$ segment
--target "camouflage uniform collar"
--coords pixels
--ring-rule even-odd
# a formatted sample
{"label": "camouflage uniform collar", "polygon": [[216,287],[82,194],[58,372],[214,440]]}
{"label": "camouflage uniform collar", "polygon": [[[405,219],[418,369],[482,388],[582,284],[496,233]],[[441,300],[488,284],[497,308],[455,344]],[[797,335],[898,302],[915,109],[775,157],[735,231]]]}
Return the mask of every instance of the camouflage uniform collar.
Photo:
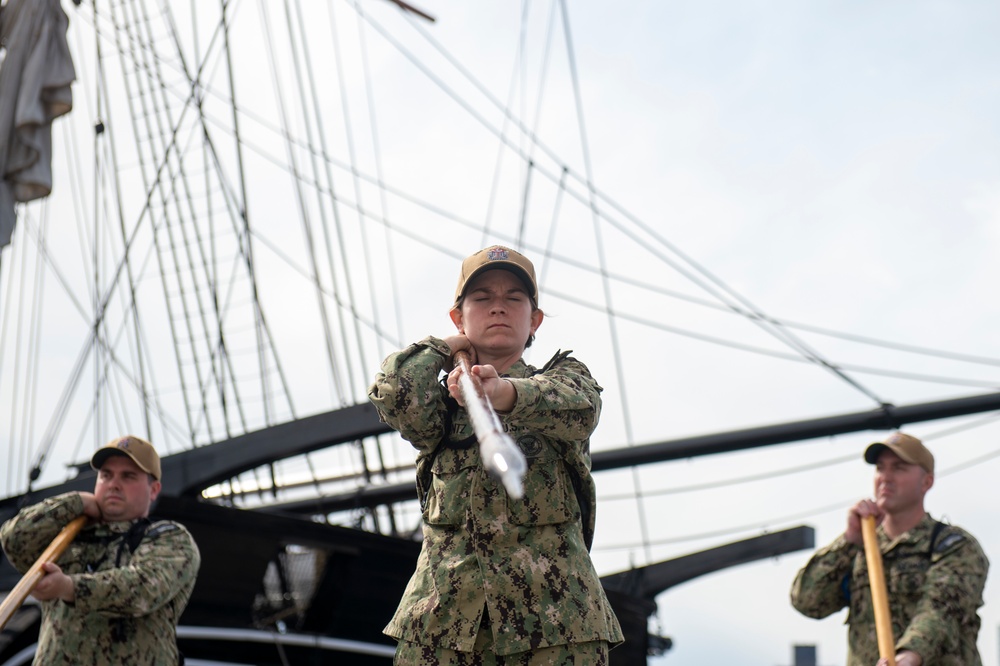
{"label": "camouflage uniform collar", "polygon": [[925,514],[919,523],[915,526],[894,539],[890,540],[881,524],[878,528],[880,539],[888,543],[884,551],[887,551],[902,545],[910,545],[919,543],[931,532],[936,521],[931,516],[929,512],[925,512]]}
{"label": "camouflage uniform collar", "polygon": [[531,367],[526,364],[522,356],[510,366],[504,373],[500,373],[501,376],[506,377],[522,377],[529,368]]}
{"label": "camouflage uniform collar", "polygon": [[116,534],[123,534],[128,532],[132,527],[134,525],[141,520],[141,518],[132,520],[103,522],[95,525],[95,531]]}

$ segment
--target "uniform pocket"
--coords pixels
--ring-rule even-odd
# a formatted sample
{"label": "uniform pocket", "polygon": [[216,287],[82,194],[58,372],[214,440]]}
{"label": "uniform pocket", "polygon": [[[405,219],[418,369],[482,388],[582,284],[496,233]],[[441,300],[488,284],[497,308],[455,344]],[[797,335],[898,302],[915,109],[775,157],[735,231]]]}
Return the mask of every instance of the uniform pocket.
{"label": "uniform pocket", "polygon": [[527,526],[536,525],[557,524],[576,519],[580,516],[574,492],[564,462],[553,446],[533,435],[524,435],[518,438],[518,446],[526,453],[527,469],[524,484],[524,496],[519,500],[507,499],[508,509],[512,523]]}
{"label": "uniform pocket", "polygon": [[479,463],[478,448],[473,446],[463,449],[443,448],[437,455],[431,468],[431,484],[423,516],[426,523],[433,525],[444,525],[455,526],[463,524],[470,500],[471,476]]}
{"label": "uniform pocket", "polygon": [[888,588],[890,593],[908,605],[917,602],[922,598],[924,585],[929,562],[926,557],[922,555],[918,557],[910,557],[900,561],[893,566],[889,574]]}

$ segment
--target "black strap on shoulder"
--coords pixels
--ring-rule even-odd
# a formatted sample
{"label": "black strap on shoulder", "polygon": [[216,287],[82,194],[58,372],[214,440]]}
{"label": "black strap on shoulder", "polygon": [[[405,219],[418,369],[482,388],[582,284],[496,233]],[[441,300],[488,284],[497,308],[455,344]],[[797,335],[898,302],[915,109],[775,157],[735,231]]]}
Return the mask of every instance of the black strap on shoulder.
{"label": "black strap on shoulder", "polygon": [[888,562],[916,557],[930,560],[937,546],[941,532],[950,525],[946,523],[932,519],[934,523],[931,535],[929,547],[926,552],[915,550],[896,549],[889,553],[884,555],[883,559]]}
{"label": "black strap on shoulder", "polygon": [[144,539],[154,539],[167,532],[177,529],[177,524],[168,520],[161,520],[154,522],[145,517],[136,521],[125,534],[119,547],[116,559],[116,566],[121,566],[121,560],[126,548],[130,554],[134,553]]}
{"label": "black strap on shoulder", "polygon": [[935,525],[933,529],[930,541],[930,545],[927,552],[927,558],[930,559],[936,547],[938,538],[942,530],[947,526],[944,522],[935,520]]}
{"label": "black strap on shoulder", "polygon": [[134,523],[126,533],[119,546],[115,562],[115,567],[120,567],[125,548],[128,548],[129,554],[133,554],[145,536],[152,522],[147,518],[141,518]]}
{"label": "black strap on shoulder", "polygon": [[540,370],[536,370],[533,374],[543,374],[557,365],[569,357],[573,350],[568,350],[564,352],[561,350],[557,350],[556,352],[546,363]]}

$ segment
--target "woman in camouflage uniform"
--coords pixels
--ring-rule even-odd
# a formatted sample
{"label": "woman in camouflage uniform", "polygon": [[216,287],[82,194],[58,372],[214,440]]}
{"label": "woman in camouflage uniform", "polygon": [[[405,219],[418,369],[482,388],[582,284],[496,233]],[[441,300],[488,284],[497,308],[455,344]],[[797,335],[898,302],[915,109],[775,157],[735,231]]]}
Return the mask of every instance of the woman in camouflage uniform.
{"label": "woman in camouflage uniform", "polygon": [[[590,470],[589,439],[600,417],[601,389],[583,364],[564,353],[558,353],[540,370],[526,364],[521,357],[542,321],[533,266],[526,257],[508,248],[493,246],[468,257],[463,264],[451,316],[458,333],[445,338],[429,337],[387,357],[368,394],[383,418],[417,449],[417,484],[423,512],[423,545],[416,570],[385,633],[398,639],[397,665],[607,664],[609,647],[624,640],[589,555],[595,520],[595,492]],[[507,431],[528,460],[523,499],[514,500],[484,471],[470,421],[457,386],[460,369],[453,368],[453,353],[467,350],[475,363],[472,367]]]}

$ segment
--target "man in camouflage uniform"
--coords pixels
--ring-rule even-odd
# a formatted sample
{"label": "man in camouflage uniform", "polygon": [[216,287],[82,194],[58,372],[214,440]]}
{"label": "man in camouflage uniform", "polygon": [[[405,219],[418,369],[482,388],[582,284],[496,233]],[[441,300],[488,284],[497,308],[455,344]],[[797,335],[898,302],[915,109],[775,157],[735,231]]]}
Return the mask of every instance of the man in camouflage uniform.
{"label": "man in camouflage uniform", "polygon": [[[542,320],[533,266],[526,257],[508,248],[491,246],[465,259],[450,316],[459,332],[447,338],[429,337],[387,357],[368,393],[383,419],[417,448],[417,482],[423,517],[423,544],[416,570],[385,633],[398,639],[396,665],[426,666],[607,664],[609,648],[624,639],[589,555],[595,520],[595,488],[590,472],[589,438],[599,420],[602,390],[582,363],[560,352],[539,371],[521,358]],[[462,349],[472,356],[472,372],[478,376],[507,433],[516,441],[527,461],[523,498],[517,501],[507,495],[502,485],[485,472],[475,437],[457,385],[461,370],[453,366],[452,355]]]}
{"label": "man in camouflage uniform", "polygon": [[848,606],[849,643],[848,666],[884,666],[889,660],[880,660],[860,520],[869,515],[881,521],[877,531],[887,589],[897,666],[982,666],[976,643],[981,621],[976,611],[983,603],[982,595],[989,563],[976,539],[960,528],[936,521],[924,510],[924,496],[934,483],[934,456],[917,438],[898,432],[868,447],[863,458],[875,466],[875,500],[862,500],[849,510],[846,532],[825,548],[820,549],[797,575],[791,590],[792,606],[809,617],[822,618]]}
{"label": "man in camouflage uniform", "polygon": [[97,666],[127,664],[131,666],[175,666],[182,662],[176,643],[176,624],[192,593],[201,557],[192,537],[183,526],[169,521],[149,522],[149,509],[161,489],[161,468],[158,454],[148,442],[130,435],[111,441],[92,456],[91,464],[98,472],[94,493],[72,492],[50,498],[24,509],[0,528],[0,541],[9,560],[21,572],[27,571],[64,526],[82,514],[91,519],[56,563],[45,564],[45,574],[32,593],[41,603],[43,614],[35,665]]}

